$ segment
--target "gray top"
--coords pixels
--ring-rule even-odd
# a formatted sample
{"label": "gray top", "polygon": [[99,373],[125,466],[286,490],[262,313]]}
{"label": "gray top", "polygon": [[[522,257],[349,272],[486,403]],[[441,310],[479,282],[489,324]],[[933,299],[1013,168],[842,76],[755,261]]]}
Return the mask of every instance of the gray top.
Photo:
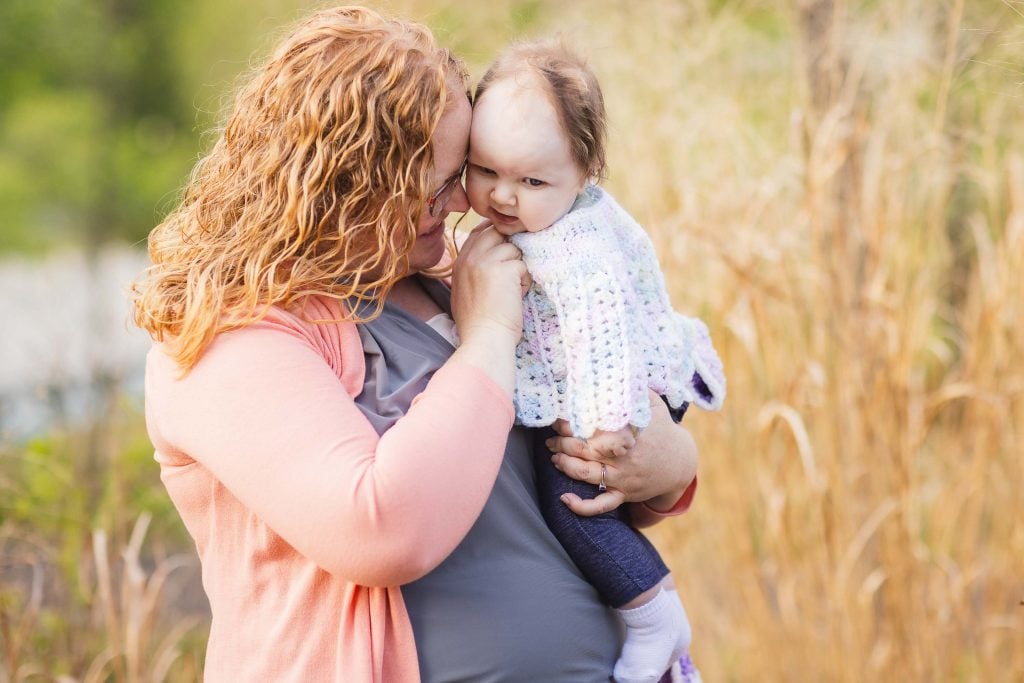
{"label": "gray top", "polygon": [[[430,574],[401,588],[414,632],[423,683],[466,681],[481,682],[607,682],[621,645],[620,626],[550,532],[540,512],[532,459],[534,448],[543,448],[543,431],[517,427],[511,431],[495,486],[478,520],[454,552]],[[380,434],[395,423],[455,348],[424,322],[392,304],[385,304],[381,316],[360,326],[368,378],[356,402]],[[442,283],[419,277],[424,288],[445,311],[450,313],[449,291]],[[467,444],[466,457],[472,457],[472,444]]]}

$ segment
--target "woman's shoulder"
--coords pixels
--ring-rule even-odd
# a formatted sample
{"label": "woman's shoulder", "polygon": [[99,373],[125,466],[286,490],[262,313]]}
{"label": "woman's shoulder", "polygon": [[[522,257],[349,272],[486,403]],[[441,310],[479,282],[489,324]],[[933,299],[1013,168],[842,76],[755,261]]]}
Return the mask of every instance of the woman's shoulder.
{"label": "woman's shoulder", "polygon": [[289,337],[293,347],[297,343],[316,352],[331,368],[353,396],[361,391],[364,378],[363,350],[356,324],[351,321],[345,304],[337,299],[321,295],[309,295],[290,307],[272,306],[264,318],[251,326],[234,331],[230,334],[261,336],[276,336]]}
{"label": "woman's shoulder", "polygon": [[362,387],[364,372],[362,347],[356,325],[348,317],[342,302],[320,295],[309,295],[290,307],[271,306],[259,320],[218,333],[203,352],[195,366],[187,373],[180,372],[169,352],[169,345],[156,343],[150,351],[147,363],[147,375],[154,383],[153,389],[167,380],[187,382],[192,376],[214,374],[238,365],[245,365],[253,372],[259,372],[262,367],[288,362],[288,358],[297,356],[308,357],[310,352],[320,356],[352,395],[358,394]]}

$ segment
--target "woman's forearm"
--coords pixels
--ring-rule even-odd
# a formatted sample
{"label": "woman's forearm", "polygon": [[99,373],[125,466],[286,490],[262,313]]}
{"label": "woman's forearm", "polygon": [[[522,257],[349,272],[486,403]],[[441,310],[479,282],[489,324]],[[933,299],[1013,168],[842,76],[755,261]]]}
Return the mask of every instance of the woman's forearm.
{"label": "woman's forearm", "polygon": [[471,365],[485,374],[511,398],[513,394],[515,383],[515,349],[517,342],[514,335],[507,329],[503,329],[481,325],[462,338],[462,343],[452,356],[450,361],[461,362]]}

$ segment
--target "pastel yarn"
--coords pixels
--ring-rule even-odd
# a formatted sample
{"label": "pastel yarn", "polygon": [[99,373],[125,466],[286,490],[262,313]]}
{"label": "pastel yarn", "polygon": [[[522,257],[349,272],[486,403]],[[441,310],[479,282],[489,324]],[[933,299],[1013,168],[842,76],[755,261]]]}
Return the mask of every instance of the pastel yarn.
{"label": "pastel yarn", "polygon": [[688,402],[710,410],[719,409],[725,396],[725,376],[705,323],[672,310],[653,246],[641,226],[607,193],[595,185],[588,185],[569,213],[544,231],[519,233],[509,238],[520,250],[534,281],[524,298],[524,331],[516,350],[516,384],[514,396],[517,423],[533,427],[549,425],[559,418],[566,419],[577,438],[589,438],[597,429],[612,431],[631,425],[642,428],[651,422],[648,388],[663,396],[674,409]]}

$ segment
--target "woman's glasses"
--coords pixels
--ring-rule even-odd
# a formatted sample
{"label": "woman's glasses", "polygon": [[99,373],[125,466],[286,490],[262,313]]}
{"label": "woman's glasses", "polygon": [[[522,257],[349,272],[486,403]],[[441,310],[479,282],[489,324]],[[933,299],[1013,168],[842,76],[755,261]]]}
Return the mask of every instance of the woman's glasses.
{"label": "woman's glasses", "polygon": [[427,205],[430,217],[437,217],[441,213],[453,194],[455,189],[460,182],[466,168],[468,161],[464,161],[458,172],[447,179],[442,186],[429,197]]}

